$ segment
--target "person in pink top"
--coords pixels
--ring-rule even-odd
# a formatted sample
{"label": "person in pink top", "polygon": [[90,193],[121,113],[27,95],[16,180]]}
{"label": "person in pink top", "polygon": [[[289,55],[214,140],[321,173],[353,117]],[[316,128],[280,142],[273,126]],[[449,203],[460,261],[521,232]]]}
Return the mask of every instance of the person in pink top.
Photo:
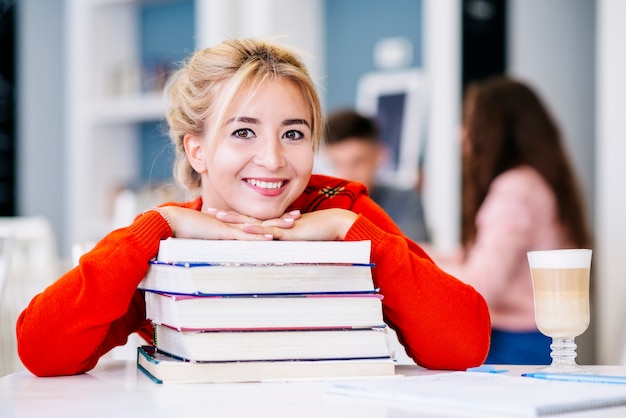
{"label": "person in pink top", "polygon": [[462,129],[463,178],[462,199],[462,247],[454,256],[428,252],[444,270],[476,288],[488,302],[492,323],[492,340],[486,364],[550,364],[550,339],[539,332],[535,326],[532,283],[526,252],[532,250],[588,247],[591,241],[580,188],[563,144],[559,128],[538,95],[526,84],[507,77],[499,76],[469,85],[464,95]]}

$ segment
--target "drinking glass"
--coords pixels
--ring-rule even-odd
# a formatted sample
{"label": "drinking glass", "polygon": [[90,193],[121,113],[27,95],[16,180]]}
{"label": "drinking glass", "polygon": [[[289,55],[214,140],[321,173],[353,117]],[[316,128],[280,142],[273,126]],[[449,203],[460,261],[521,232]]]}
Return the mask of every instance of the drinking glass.
{"label": "drinking glass", "polygon": [[541,333],[552,338],[551,350],[552,364],[540,371],[544,372],[567,373],[591,373],[590,369],[579,366],[576,362],[576,346],[574,339],[585,331],[590,324],[589,289],[591,259],[592,251],[588,249],[563,249],[561,250],[531,251],[527,253],[532,279],[534,295],[536,325]]}

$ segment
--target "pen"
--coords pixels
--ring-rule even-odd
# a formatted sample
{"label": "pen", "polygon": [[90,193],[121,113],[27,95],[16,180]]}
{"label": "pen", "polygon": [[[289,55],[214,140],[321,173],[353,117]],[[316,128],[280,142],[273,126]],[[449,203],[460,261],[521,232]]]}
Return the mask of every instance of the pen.
{"label": "pen", "polygon": [[549,373],[535,372],[537,373],[525,373],[521,375],[524,377],[528,377],[549,380],[567,381],[578,382],[601,383],[622,384],[626,384],[626,376],[595,375],[591,374],[571,374]]}
{"label": "pen", "polygon": [[495,366],[491,365],[480,365],[482,366],[475,367],[471,367],[465,370],[468,372],[476,372],[495,373],[506,373],[510,370],[506,369],[497,369]]}

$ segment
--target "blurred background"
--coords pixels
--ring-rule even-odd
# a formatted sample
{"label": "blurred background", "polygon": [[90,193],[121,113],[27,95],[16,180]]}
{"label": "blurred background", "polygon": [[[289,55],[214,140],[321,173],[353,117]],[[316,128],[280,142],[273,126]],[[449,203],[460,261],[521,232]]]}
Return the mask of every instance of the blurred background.
{"label": "blurred background", "polygon": [[[626,178],[626,122],[626,66],[626,2],[619,0],[96,0],[3,0],[0,4],[0,44],[2,52],[0,87],[0,215],[6,224],[16,217],[47,222],[45,242],[57,262],[34,279],[31,273],[19,273],[32,287],[16,300],[11,312],[19,309],[31,296],[71,265],[71,249],[74,244],[96,241],[113,228],[128,224],[137,212],[166,200],[184,198],[171,185],[171,150],[161,122],[165,104],[160,92],[165,79],[193,49],[214,45],[228,37],[261,36],[299,48],[317,83],[327,113],[342,107],[367,107],[368,99],[400,93],[411,99],[403,114],[415,124],[401,139],[410,151],[409,168],[419,168],[419,174],[407,181],[419,181],[434,247],[451,248],[459,242],[460,161],[459,154],[460,103],[465,83],[494,74],[509,74],[531,83],[544,98],[559,123],[585,193],[595,237],[593,266],[596,283],[592,326],[578,344],[583,363],[615,364],[622,360],[625,323],[626,269],[626,196],[622,179]],[[8,304],[2,301],[2,333],[13,332]],[[389,87],[389,80],[408,80]]]}

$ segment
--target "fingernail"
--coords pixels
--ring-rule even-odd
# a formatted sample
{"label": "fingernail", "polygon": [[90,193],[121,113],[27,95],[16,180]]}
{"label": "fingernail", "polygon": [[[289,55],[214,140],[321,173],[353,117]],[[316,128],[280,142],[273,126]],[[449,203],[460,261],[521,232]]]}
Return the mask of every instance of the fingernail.
{"label": "fingernail", "polygon": [[289,212],[289,214],[295,216],[300,214],[300,210],[293,210]]}
{"label": "fingernail", "polygon": [[211,214],[215,214],[217,211],[217,209],[215,208],[206,208],[206,212]]}
{"label": "fingernail", "polygon": [[292,218],[286,217],[288,218],[284,218],[284,221],[288,223],[293,223],[294,221],[294,219]]}
{"label": "fingernail", "polygon": [[273,239],[274,238],[272,234],[264,234],[265,237],[271,239]]}
{"label": "fingernail", "polygon": [[216,210],[215,215],[216,217],[220,217],[227,216],[227,212],[223,211],[220,211]]}

